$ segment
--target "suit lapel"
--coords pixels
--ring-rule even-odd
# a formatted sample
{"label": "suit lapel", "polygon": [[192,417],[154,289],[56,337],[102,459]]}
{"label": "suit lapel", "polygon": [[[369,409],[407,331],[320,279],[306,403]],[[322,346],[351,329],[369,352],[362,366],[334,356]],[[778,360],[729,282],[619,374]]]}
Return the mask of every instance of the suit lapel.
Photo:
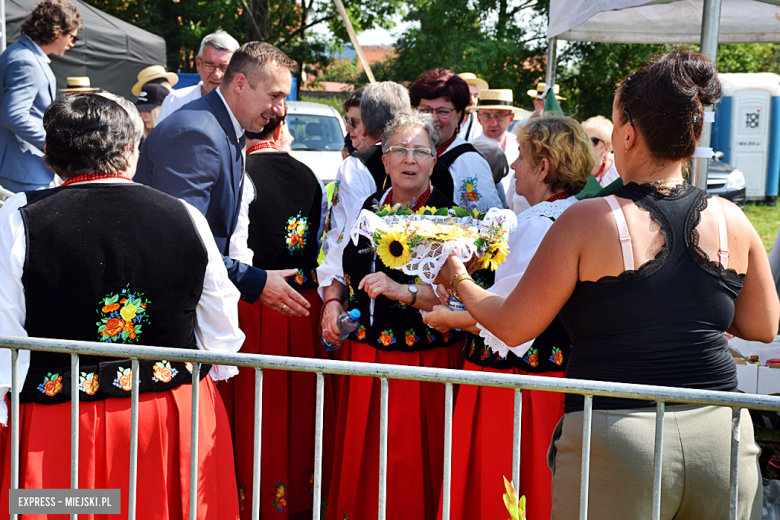
{"label": "suit lapel", "polygon": [[23,45],[32,51],[37,60],[41,66],[47,79],[51,101],[55,100],[56,86],[56,79],[47,60],[46,56],[43,55],[39,47],[26,35],[22,35],[19,41]]}

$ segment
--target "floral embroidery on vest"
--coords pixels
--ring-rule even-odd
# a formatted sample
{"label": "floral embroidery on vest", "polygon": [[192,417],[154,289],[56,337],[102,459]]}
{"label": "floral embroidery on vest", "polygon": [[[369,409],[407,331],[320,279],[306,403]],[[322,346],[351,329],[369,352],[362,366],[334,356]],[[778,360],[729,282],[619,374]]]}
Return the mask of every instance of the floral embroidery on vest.
{"label": "floral embroidery on vest", "polygon": [[392,330],[383,330],[379,337],[377,341],[383,345],[383,346],[388,347],[396,342],[394,335]]}
{"label": "floral embroidery on vest", "polygon": [[488,358],[492,353],[491,349],[487,346],[483,346],[482,351],[479,359],[483,361]]}
{"label": "floral embroidery on vest", "polygon": [[294,280],[298,285],[303,285],[308,279],[304,274],[302,269],[299,269],[297,274],[295,275]]}
{"label": "floral embroidery on vest", "polygon": [[365,338],[366,334],[366,329],[365,325],[360,324],[358,327],[357,332],[357,338],[358,340],[362,340]]}
{"label": "floral embroidery on vest", "polygon": [[125,391],[132,391],[132,368],[122,368],[120,367],[117,372],[117,378],[113,381],[113,385],[118,387]]}
{"label": "floral embroidery on vest", "polygon": [[63,376],[57,373],[47,373],[42,383],[38,385],[37,389],[41,392],[46,394],[47,396],[52,397],[58,393],[62,390],[62,382]]}
{"label": "floral embroidery on vest", "polygon": [[466,206],[470,203],[477,202],[483,197],[477,190],[477,177],[469,177],[463,180],[460,190],[460,194],[461,204]]}
{"label": "floral embroidery on vest", "polygon": [[316,268],[311,270],[311,275],[312,279],[315,284],[318,284],[318,280],[316,272]]}
{"label": "floral embroidery on vest", "polygon": [[356,301],[355,295],[355,291],[353,287],[351,282],[350,277],[348,274],[344,274],[345,285],[349,288],[349,300],[352,301]]}
{"label": "floral embroidery on vest", "polygon": [[534,348],[530,348],[523,360],[532,367],[537,367],[539,364],[539,360],[538,349]]}
{"label": "floral embroidery on vest", "polygon": [[193,370],[193,366],[191,362],[185,362],[185,367],[191,374]]}
{"label": "floral embroidery on vest", "polygon": [[419,342],[419,337],[415,334],[414,329],[410,329],[410,330],[405,331],[405,339],[406,345],[410,347],[414,345],[418,340]]}
{"label": "floral embroidery on vest", "polygon": [[429,344],[435,341],[435,336],[433,330],[427,327],[426,328],[426,337]]}
{"label": "floral embroidery on vest", "polygon": [[287,235],[286,242],[288,251],[292,254],[297,251],[303,251],[308,235],[309,223],[307,217],[303,217],[299,211],[296,216],[290,217],[287,222]]}
{"label": "floral embroidery on vest", "polygon": [[119,293],[109,294],[100,302],[100,307],[97,311],[100,321],[96,322],[98,329],[98,341],[110,343],[137,343],[142,331],[142,324],[150,322],[146,307],[152,302],[143,298],[144,293],[131,293],[128,286]]}
{"label": "floral embroidery on vest", "polygon": [[282,512],[286,506],[287,502],[286,491],[287,491],[285,483],[275,483],[276,487],[276,494],[273,506],[278,512]]}
{"label": "floral embroidery on vest", "polygon": [[563,354],[560,348],[556,347],[553,347],[552,351],[552,355],[550,357],[550,361],[554,362],[558,366],[562,365],[563,361]]}
{"label": "floral embroidery on vest", "polygon": [[97,373],[92,372],[88,374],[84,372],[80,372],[80,381],[79,390],[86,393],[88,395],[93,395],[97,392],[99,388],[99,384],[98,377]]}
{"label": "floral embroidery on vest", "polygon": [[336,180],[334,186],[332,200],[332,207],[336,207],[338,205],[339,201],[339,196],[340,180]]}
{"label": "floral embroidery on vest", "polygon": [[167,383],[171,381],[173,377],[177,376],[178,371],[174,368],[173,369],[168,361],[162,360],[163,361],[156,362],[153,366],[153,375],[152,379],[156,382]]}

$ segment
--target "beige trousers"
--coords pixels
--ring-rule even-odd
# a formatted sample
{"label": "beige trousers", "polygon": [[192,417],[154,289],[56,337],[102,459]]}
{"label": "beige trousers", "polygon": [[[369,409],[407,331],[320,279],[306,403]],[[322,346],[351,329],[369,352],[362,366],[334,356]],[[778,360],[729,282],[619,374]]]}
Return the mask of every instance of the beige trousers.
{"label": "beige trousers", "polygon": [[[661,518],[665,520],[727,520],[729,507],[729,486],[731,409],[711,406],[675,405],[666,407],[663,446]],[[598,520],[651,519],[653,465],[655,430],[655,408],[593,411],[588,508],[588,518]],[[552,474],[552,520],[571,520],[579,518],[579,505],[583,412],[566,413],[554,434],[548,454],[548,460]],[[742,410],[738,484],[739,520],[759,520],[762,512],[762,484],[758,464],[759,449],[754,440],[752,424],[748,410]]]}

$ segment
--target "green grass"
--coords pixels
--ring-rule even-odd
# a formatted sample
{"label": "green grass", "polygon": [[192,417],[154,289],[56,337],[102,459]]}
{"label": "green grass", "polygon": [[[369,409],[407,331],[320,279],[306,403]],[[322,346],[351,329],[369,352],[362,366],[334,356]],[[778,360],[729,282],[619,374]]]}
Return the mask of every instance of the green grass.
{"label": "green grass", "polygon": [[771,250],[780,229],[780,206],[768,206],[760,204],[748,203],[745,208],[745,213],[748,218],[758,233],[768,254]]}

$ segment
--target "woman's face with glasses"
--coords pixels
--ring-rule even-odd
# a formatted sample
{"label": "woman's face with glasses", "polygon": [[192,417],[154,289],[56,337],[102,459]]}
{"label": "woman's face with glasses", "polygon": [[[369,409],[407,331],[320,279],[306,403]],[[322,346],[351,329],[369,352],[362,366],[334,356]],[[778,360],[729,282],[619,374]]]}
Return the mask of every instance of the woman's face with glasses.
{"label": "woman's face with glasses", "polygon": [[432,100],[421,99],[417,108],[418,112],[431,115],[434,120],[434,124],[439,130],[442,142],[448,141],[457,131],[462,112],[456,111],[453,104],[446,97],[440,97]]}
{"label": "woman's face with glasses", "polygon": [[383,162],[387,173],[390,177],[393,187],[415,194],[422,191],[426,188],[435,163],[435,150],[431,149],[430,139],[426,131],[421,128],[410,128],[397,133],[390,138],[384,151]]}

